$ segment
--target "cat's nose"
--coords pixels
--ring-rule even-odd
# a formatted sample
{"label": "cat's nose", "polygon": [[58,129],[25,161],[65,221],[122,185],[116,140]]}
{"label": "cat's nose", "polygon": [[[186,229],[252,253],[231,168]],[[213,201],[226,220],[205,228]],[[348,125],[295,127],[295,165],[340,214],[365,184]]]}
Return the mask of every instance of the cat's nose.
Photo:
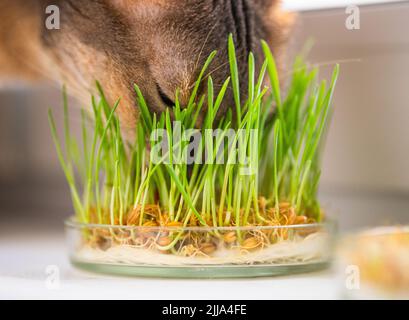
{"label": "cat's nose", "polygon": [[187,87],[179,89],[178,96],[179,101],[181,105],[185,107],[186,106],[188,105],[190,100],[192,91],[189,87]]}
{"label": "cat's nose", "polygon": [[158,87],[158,90],[159,96],[162,102],[165,106],[170,107],[175,105],[175,100],[177,100],[172,98],[166,94]]}

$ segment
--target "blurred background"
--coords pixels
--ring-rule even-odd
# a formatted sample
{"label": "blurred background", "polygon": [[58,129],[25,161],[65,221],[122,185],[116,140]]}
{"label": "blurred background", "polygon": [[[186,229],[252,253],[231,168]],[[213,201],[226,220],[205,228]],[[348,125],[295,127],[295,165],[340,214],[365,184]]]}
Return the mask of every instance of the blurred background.
{"label": "blurred background", "polygon": [[[341,64],[341,76],[336,90],[333,121],[326,145],[321,188],[321,198],[330,215],[337,217],[341,231],[348,231],[369,226],[402,223],[409,223],[409,36],[409,3],[405,1],[370,1],[374,5],[365,5],[368,1],[355,1],[360,7],[361,18],[359,30],[348,30],[345,26],[345,1],[303,1],[289,0],[284,3],[289,10],[301,10],[290,49],[290,57],[297,53],[310,38],[315,43],[309,55],[309,62],[321,65],[322,77],[328,77],[336,61]],[[53,107],[58,121],[62,121],[60,89],[38,85],[30,88],[22,87],[10,90],[0,90],[0,229],[0,237],[9,226],[23,226],[37,232],[51,229],[61,233],[64,219],[72,213],[69,192],[54,150],[47,120],[47,109]],[[79,128],[79,108],[71,101],[71,115],[73,126]]]}

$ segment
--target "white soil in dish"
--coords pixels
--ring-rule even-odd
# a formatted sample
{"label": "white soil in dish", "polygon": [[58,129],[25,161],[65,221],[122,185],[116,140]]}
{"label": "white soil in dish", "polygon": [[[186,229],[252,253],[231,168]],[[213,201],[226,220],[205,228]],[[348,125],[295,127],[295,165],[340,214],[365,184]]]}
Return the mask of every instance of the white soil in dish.
{"label": "white soil in dish", "polygon": [[316,262],[325,261],[328,257],[328,250],[330,238],[328,234],[323,232],[318,232],[308,235],[307,237],[281,241],[277,243],[253,251],[249,251],[238,248],[219,248],[210,255],[206,255],[202,254],[193,256],[185,256],[174,254],[165,254],[153,249],[129,245],[115,245],[104,251],[87,245],[80,248],[76,251],[74,258],[79,261],[94,263],[130,265],[167,266],[206,265],[242,265],[265,264],[274,264],[278,265]]}

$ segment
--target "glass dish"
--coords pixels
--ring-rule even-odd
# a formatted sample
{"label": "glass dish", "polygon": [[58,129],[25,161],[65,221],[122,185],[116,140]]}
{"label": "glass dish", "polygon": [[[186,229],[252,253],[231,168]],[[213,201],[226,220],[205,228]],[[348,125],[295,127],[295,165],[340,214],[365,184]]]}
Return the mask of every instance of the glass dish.
{"label": "glass dish", "polygon": [[73,265],[88,271],[129,276],[176,278],[231,278],[273,276],[315,271],[327,268],[331,261],[335,231],[335,225],[332,221],[320,224],[310,224],[279,226],[225,227],[167,227],[147,226],[141,227],[88,224],[78,223],[71,217],[65,224],[70,259]]}

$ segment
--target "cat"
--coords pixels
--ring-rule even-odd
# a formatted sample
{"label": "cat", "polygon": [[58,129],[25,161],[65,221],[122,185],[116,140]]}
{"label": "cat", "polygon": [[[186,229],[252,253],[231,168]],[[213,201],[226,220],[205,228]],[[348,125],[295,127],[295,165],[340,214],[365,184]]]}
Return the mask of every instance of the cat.
{"label": "cat", "polygon": [[[234,37],[240,69],[239,73],[245,78],[248,53],[253,52],[259,67],[263,60],[260,43],[261,38],[268,42],[280,68],[285,52],[286,44],[294,18],[292,14],[282,11],[279,0],[70,0],[0,0],[0,84],[5,84],[6,80],[19,79],[65,83],[72,94],[85,104],[90,102],[90,93],[94,92],[95,80],[100,81],[111,104],[120,96],[121,102],[117,110],[123,127],[132,128],[138,119],[138,109],[135,104],[134,82],[139,85],[152,112],[161,112],[174,103],[176,88],[180,90],[179,99],[182,105],[188,101],[192,87],[205,60],[213,50],[219,51],[209,69],[217,90],[228,76],[227,40],[230,32]],[[57,6],[60,11],[60,30],[46,29],[45,22],[47,17],[46,8],[51,5]],[[231,89],[226,98],[226,106],[233,105]],[[244,90],[246,80],[242,82]]]}

